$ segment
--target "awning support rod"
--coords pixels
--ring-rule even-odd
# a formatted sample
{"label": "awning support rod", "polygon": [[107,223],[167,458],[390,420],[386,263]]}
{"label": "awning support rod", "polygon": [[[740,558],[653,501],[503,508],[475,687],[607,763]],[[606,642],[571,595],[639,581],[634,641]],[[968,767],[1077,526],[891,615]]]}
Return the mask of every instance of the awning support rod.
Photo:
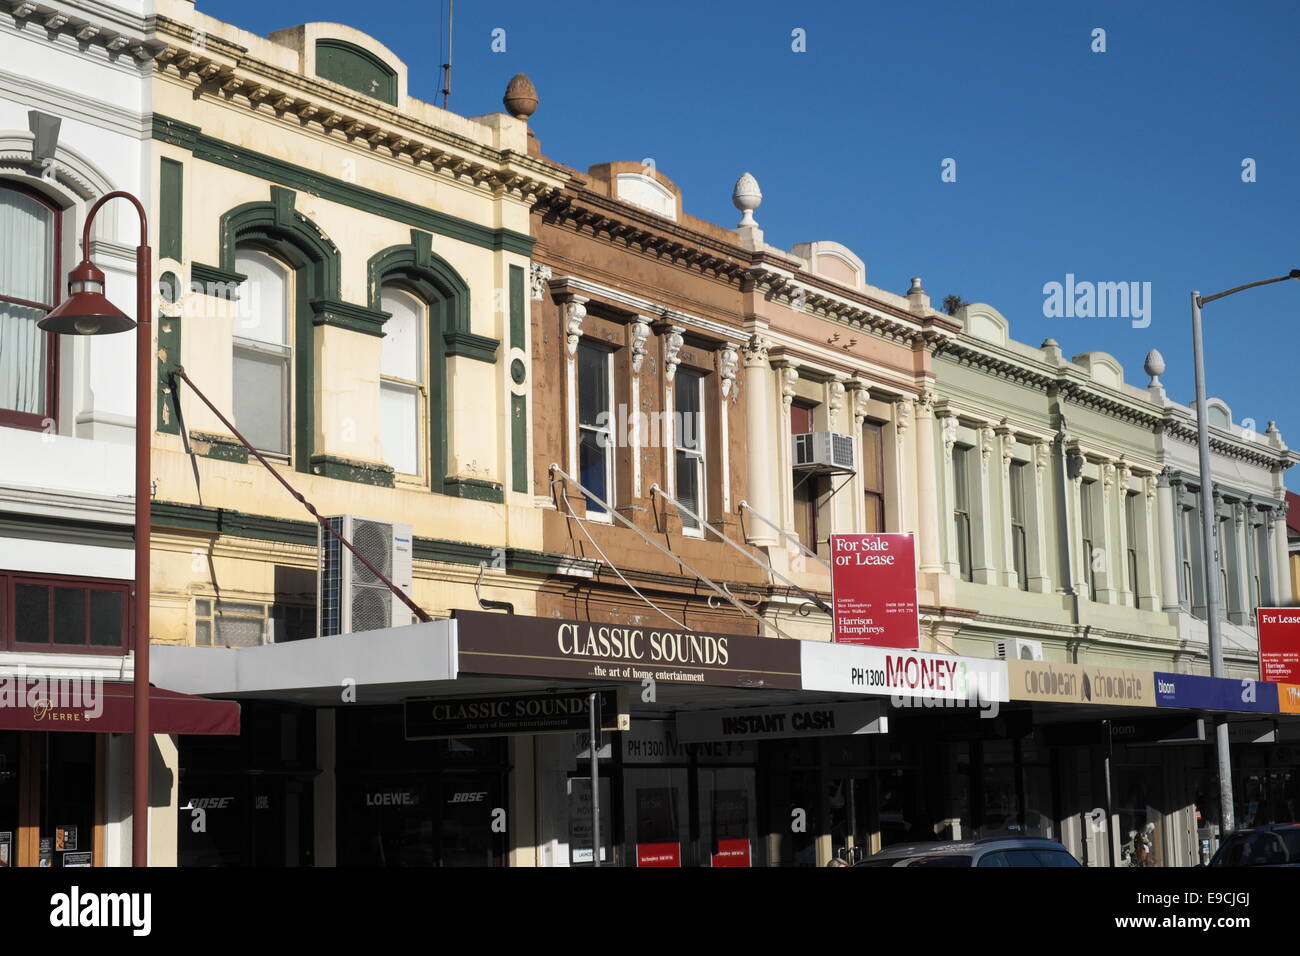
{"label": "awning support rod", "polygon": [[[611,507],[603,500],[565,472],[557,463],[551,463],[549,470],[577,488],[588,498],[603,507],[607,513],[635,532],[645,541],[659,551],[669,557],[759,625],[761,635],[767,626],[773,627],[779,635],[784,636],[775,623],[767,621],[738,600],[727,590],[699,572],[678,555],[656,541]],[[572,511],[565,503],[569,516],[581,521]]]}
{"label": "awning support rod", "polygon": [[805,589],[786,576],[775,570],[770,563],[757,557],[665,491],[655,482],[650,487],[651,493],[659,495],[730,545],[734,549],[764,570],[781,580],[807,598],[809,602],[827,614],[831,614],[831,609],[823,600]]}
{"label": "awning support rod", "polygon": [[[422,623],[434,620],[422,609],[409,596],[378,569],[349,541],[328,523],[305,497],[284,479],[280,474],[244,437],[193,382],[181,367],[177,366],[170,377],[182,379],[230,432],[272,475],[316,520],[322,529],[332,535],[413,612]],[[173,383],[173,395],[177,391]]]}
{"label": "awning support rod", "polygon": [[791,541],[806,555],[812,558],[828,570],[832,570],[830,565],[819,557],[816,553],[810,550],[793,534],[782,529],[755,509],[745,500],[742,500],[738,503],[739,507],[748,511],[783,537]]}

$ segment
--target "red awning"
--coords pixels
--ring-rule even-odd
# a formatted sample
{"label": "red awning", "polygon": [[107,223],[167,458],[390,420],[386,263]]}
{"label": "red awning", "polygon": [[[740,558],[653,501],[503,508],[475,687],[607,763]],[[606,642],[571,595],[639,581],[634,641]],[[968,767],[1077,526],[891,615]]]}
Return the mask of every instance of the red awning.
{"label": "red awning", "polygon": [[[63,731],[97,733],[132,733],[134,721],[134,691],[131,683],[48,677],[0,675],[0,730],[39,731]],[[240,731],[240,709],[237,703],[193,696],[153,687],[150,696],[150,730],[156,734],[238,735]]]}

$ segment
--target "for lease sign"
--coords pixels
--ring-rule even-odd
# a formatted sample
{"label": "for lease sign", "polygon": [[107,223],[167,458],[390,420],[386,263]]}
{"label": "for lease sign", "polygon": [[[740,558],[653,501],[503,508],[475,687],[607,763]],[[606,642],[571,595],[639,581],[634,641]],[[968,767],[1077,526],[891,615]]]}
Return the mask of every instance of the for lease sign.
{"label": "for lease sign", "polygon": [[1260,680],[1290,684],[1300,684],[1300,608],[1258,608],[1257,621],[1259,642]]}
{"label": "for lease sign", "polygon": [[913,535],[909,533],[865,533],[831,535],[832,586],[835,638],[836,643],[915,649],[919,647],[919,632]]}

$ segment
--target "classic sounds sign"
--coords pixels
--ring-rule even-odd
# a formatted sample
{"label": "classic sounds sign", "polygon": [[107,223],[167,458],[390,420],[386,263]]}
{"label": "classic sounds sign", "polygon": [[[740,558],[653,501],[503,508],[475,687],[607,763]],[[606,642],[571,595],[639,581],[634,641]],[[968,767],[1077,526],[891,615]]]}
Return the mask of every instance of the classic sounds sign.
{"label": "classic sounds sign", "polygon": [[463,673],[635,682],[647,679],[673,684],[800,689],[800,642],[634,625],[607,624],[457,610],[455,614],[459,670]]}
{"label": "classic sounds sign", "polygon": [[1300,684],[1300,609],[1272,608],[1258,608],[1257,613],[1260,671],[1260,680],[1290,684]]}
{"label": "classic sounds sign", "polygon": [[919,625],[913,536],[909,533],[870,533],[866,534],[833,534],[830,538],[835,642],[912,649],[919,648]]}
{"label": "classic sounds sign", "polygon": [[[476,697],[407,699],[404,703],[405,717],[405,736],[407,740],[457,738],[511,734],[536,734],[579,731],[589,729],[589,691],[566,691],[545,693],[496,695]],[[618,687],[597,691],[600,708],[601,730],[626,731],[630,725],[626,690]]]}

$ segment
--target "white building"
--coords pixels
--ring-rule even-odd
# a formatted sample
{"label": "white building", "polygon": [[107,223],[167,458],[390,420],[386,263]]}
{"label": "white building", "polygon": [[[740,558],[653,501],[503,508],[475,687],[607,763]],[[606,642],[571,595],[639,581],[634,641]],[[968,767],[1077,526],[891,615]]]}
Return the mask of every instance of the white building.
{"label": "white building", "polygon": [[[152,0],[30,3],[5,0],[0,5],[0,608],[0,686],[52,701],[45,710],[24,708],[21,698],[0,696],[0,855],[8,865],[124,865],[130,863],[130,736],[122,733],[64,733],[19,728],[26,721],[65,717],[54,684],[37,682],[56,674],[73,677],[89,713],[104,708],[103,690],[132,679],[129,612],[133,557],[134,333],[78,338],[49,336],[36,323],[66,295],[66,275],[81,258],[81,233],[90,205],[111,190],[128,190],[148,202],[149,45],[145,33]],[[137,217],[127,202],[114,199],[97,218],[90,255],[107,276],[106,296],[133,314]]]}

